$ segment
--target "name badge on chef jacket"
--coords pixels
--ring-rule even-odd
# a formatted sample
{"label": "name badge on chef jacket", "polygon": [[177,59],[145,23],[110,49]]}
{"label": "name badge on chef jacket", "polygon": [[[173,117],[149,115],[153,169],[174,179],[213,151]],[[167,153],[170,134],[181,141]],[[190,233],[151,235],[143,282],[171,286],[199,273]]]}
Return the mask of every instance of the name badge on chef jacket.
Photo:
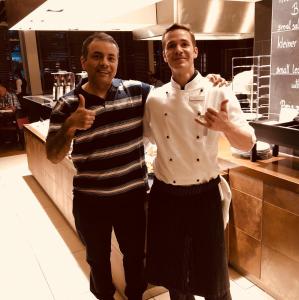
{"label": "name badge on chef jacket", "polygon": [[[191,94],[189,97],[189,101],[190,105],[194,107],[200,115],[203,115],[204,113],[205,95],[204,90],[202,87],[201,89],[196,92],[198,93]],[[208,132],[206,127],[202,127],[202,135],[206,137]]]}
{"label": "name badge on chef jacket", "polygon": [[204,89],[202,88],[200,89],[195,93],[189,95],[189,101],[193,104],[200,104],[205,100],[205,96]]}

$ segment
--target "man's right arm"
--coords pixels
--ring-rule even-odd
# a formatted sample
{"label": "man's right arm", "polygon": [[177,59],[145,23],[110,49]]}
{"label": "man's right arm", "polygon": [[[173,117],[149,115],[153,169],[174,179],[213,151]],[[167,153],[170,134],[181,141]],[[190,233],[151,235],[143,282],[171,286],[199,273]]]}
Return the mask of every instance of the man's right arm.
{"label": "man's right arm", "polygon": [[56,163],[60,162],[66,156],[70,149],[71,145],[76,129],[70,126],[70,116],[64,123],[59,131],[56,133],[48,135],[46,142],[46,151],[47,157],[51,162]]}
{"label": "man's right arm", "polygon": [[81,95],[79,95],[79,103],[78,107],[65,121],[62,126],[57,132],[53,133],[50,132],[47,138],[46,143],[46,149],[47,157],[51,162],[56,163],[60,162],[66,156],[70,149],[73,138],[77,129],[84,130],[89,129],[92,125],[95,119],[95,112],[85,108],[85,98]]}

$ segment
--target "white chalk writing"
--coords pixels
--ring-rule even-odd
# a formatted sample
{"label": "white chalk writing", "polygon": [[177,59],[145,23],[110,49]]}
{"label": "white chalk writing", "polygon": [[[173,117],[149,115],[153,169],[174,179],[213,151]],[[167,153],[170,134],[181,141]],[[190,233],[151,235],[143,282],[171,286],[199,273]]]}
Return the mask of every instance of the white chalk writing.
{"label": "white chalk writing", "polygon": [[298,17],[296,21],[289,20],[287,23],[283,24],[278,24],[277,26],[277,30],[278,32],[291,31],[299,30],[299,19]]}
{"label": "white chalk writing", "polygon": [[278,75],[299,75],[299,65],[296,66],[295,64],[286,64],[283,66],[277,66],[275,70],[275,74]]}
{"label": "white chalk writing", "polygon": [[295,2],[292,6],[292,10],[291,15],[298,15],[299,11],[298,2]]}
{"label": "white chalk writing", "polygon": [[295,83],[291,84],[291,88],[294,89],[299,89],[299,81],[298,77],[295,81]]}
{"label": "white chalk writing", "polygon": [[276,72],[274,73],[279,74],[289,74],[290,72],[290,66],[289,64],[285,65],[287,66],[279,67],[280,66],[276,67]]}
{"label": "white chalk writing", "polygon": [[294,65],[293,63],[292,68],[292,73],[295,74],[299,74],[299,67]]}
{"label": "white chalk writing", "polygon": [[278,36],[278,39],[277,48],[295,48],[297,43],[297,40],[284,40],[284,37],[282,36]]}

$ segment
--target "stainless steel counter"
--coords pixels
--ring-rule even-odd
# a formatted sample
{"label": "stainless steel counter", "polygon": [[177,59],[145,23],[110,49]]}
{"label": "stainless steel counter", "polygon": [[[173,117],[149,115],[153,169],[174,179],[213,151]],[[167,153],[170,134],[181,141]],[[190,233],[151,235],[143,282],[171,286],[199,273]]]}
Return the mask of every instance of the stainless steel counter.
{"label": "stainless steel counter", "polygon": [[49,95],[42,95],[28,96],[24,96],[23,98],[39,104],[42,105],[44,105],[53,108],[55,105],[56,101],[53,101],[53,97],[50,93]]}

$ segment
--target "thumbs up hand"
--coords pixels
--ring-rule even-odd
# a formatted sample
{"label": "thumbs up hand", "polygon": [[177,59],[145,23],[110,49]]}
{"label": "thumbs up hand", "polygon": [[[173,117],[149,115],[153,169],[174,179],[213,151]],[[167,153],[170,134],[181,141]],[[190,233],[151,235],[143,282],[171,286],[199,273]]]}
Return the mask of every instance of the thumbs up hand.
{"label": "thumbs up hand", "polygon": [[95,119],[95,112],[91,110],[86,109],[85,106],[85,99],[83,95],[79,94],[79,103],[78,107],[75,112],[73,112],[69,118],[69,122],[70,126],[74,129],[86,130],[90,128],[93,124]]}
{"label": "thumbs up hand", "polygon": [[223,100],[220,106],[220,110],[218,111],[213,108],[208,108],[204,116],[203,116],[194,120],[203,126],[204,126],[212,130],[225,132],[230,126],[230,121],[229,123],[228,117],[227,106],[228,100]]}

